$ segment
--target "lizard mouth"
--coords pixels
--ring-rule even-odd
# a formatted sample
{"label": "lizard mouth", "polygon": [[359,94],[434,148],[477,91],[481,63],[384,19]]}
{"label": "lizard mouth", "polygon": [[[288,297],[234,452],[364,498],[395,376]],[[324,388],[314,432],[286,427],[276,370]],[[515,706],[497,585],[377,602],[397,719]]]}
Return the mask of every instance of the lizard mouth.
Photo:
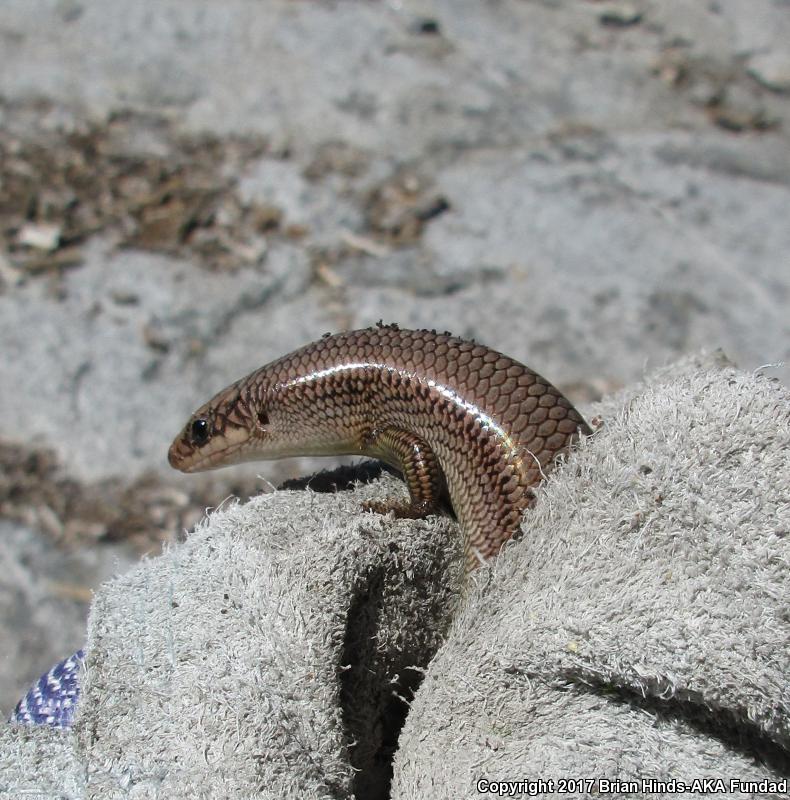
{"label": "lizard mouth", "polygon": [[218,467],[236,463],[245,460],[244,456],[249,449],[250,439],[249,432],[240,428],[232,431],[226,431],[224,435],[212,437],[207,443],[198,448],[192,443],[186,435],[179,436],[171,445],[168,452],[168,461],[173,468],[185,473],[191,473],[210,470]]}

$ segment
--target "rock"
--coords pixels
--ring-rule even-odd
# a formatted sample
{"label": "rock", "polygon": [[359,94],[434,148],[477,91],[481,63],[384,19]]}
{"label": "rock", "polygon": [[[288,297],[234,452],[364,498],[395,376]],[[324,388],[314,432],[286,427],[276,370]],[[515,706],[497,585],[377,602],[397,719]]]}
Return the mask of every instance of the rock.
{"label": "rock", "polygon": [[772,117],[763,105],[760,98],[756,97],[743,86],[738,84],[733,84],[726,87],[720,102],[711,103],[710,110],[713,121],[722,128],[735,132],[741,132],[747,130],[767,130],[776,125],[778,121]]}
{"label": "rock", "polygon": [[17,241],[21,245],[44,251],[50,252],[57,249],[60,241],[61,229],[59,225],[44,223],[27,223],[20,230],[17,236]]}
{"label": "rock", "polygon": [[749,59],[748,66],[748,71],[756,81],[769,90],[780,93],[790,93],[790,53],[780,52],[776,50],[756,55]]}
{"label": "rock", "polygon": [[14,268],[4,254],[0,253],[0,287],[12,287],[22,283],[22,273],[18,270]]}
{"label": "rock", "polygon": [[602,25],[613,27],[627,27],[638,24],[642,19],[642,15],[641,11],[629,3],[618,3],[616,4],[609,4],[602,9],[599,15],[599,20]]}

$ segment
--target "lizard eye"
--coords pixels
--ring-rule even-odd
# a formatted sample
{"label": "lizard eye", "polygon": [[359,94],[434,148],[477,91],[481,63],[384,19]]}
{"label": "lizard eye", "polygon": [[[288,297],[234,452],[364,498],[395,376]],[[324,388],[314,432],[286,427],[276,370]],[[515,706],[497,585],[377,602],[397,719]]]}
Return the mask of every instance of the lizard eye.
{"label": "lizard eye", "polygon": [[207,420],[203,418],[199,418],[194,420],[190,428],[191,436],[193,443],[200,446],[206,443],[209,437],[209,428]]}

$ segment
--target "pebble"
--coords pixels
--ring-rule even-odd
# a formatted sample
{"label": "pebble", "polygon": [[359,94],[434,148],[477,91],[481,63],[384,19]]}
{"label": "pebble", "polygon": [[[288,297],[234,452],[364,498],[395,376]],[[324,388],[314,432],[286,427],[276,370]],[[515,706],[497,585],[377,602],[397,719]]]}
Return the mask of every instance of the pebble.
{"label": "pebble", "polygon": [[756,55],[749,59],[748,71],[761,85],[770,90],[781,93],[790,93],[790,53],[784,53],[776,51],[772,51]]}
{"label": "pebble", "polygon": [[601,11],[599,15],[599,21],[604,25],[614,27],[625,27],[638,24],[642,18],[642,14],[640,10],[629,3],[618,3],[605,6]]}
{"label": "pebble", "polygon": [[50,252],[57,249],[60,241],[61,229],[58,225],[42,223],[27,223],[18,231],[17,240],[20,245],[27,246],[39,250]]}

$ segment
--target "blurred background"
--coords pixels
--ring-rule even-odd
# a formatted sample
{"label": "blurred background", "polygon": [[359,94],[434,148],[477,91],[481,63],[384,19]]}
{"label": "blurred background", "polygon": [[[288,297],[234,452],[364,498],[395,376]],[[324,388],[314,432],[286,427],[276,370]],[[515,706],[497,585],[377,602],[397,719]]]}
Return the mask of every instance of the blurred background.
{"label": "blurred background", "polygon": [[471,336],[526,363],[560,386],[585,413],[594,400],[689,352],[719,348],[746,370],[761,370],[787,383],[790,334],[790,4],[787,0],[638,0],[614,2],[587,0],[357,0],[3,0],[0,9],[0,448],[0,713],[6,716],[31,680],[82,645],[92,588],[167,542],[176,541],[211,507],[234,495],[244,497],[316,468],[305,460],[251,465],[201,476],[175,475],[165,462],[168,444],[194,408],[239,376],[329,331],[366,326],[379,319]]}

